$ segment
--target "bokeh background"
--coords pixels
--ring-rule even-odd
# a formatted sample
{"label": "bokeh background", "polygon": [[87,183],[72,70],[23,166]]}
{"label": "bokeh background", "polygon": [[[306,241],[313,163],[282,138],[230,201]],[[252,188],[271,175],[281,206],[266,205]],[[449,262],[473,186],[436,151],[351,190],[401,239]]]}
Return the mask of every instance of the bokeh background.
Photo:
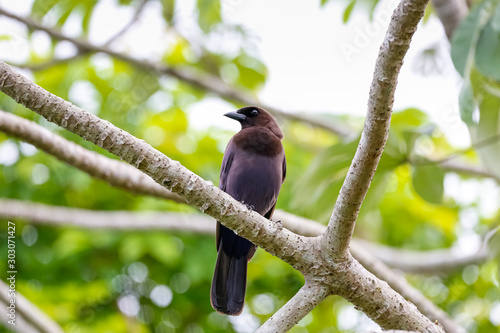
{"label": "bokeh background", "polygon": [[[396,2],[367,0],[351,1],[262,1],[84,0],[20,0],[1,3],[2,8],[61,30],[65,35],[80,38],[139,59],[216,75],[227,84],[270,106],[332,122],[352,133],[345,137],[282,117],[278,119],[285,134],[284,144],[287,156],[287,176],[277,207],[326,224],[358,142],[377,53]],[[179,232],[86,230],[81,228],[32,225],[29,221],[17,220],[18,290],[69,332],[252,332],[281,306],[304,284],[301,274],[260,249],[250,264],[246,308],[240,317],[224,317],[213,312],[208,299],[216,252],[212,236]],[[476,137],[480,107],[471,111],[467,120],[458,99],[464,80],[451,61],[449,41],[431,6],[415,36],[399,78],[389,141],[356,225],[355,237],[398,248],[422,251],[447,248],[461,256],[477,253],[487,232],[498,225],[499,193],[495,170],[490,177],[478,178],[448,170],[433,161],[450,157],[476,165],[484,162],[474,149],[468,149]],[[61,41],[0,15],[0,59],[18,66],[21,72],[46,89],[142,139],[207,180],[217,184],[223,151],[230,137],[239,129],[238,124],[221,115],[243,105],[173,78],[146,71],[102,53],[85,53],[66,41]],[[0,133],[0,197],[98,211],[130,210],[186,213],[186,218],[198,212],[190,207],[159,199],[131,194],[95,179],[26,144]],[[408,281],[471,332],[500,332],[499,264],[493,245],[491,259],[437,275],[407,275]],[[378,326],[340,297],[329,297],[295,327],[292,332],[342,332],[379,330]],[[52,124],[0,94],[0,108],[32,120],[74,142],[112,158],[111,154]],[[6,258],[7,223],[0,228],[0,253]],[[0,273],[6,273],[6,260],[0,258]]]}

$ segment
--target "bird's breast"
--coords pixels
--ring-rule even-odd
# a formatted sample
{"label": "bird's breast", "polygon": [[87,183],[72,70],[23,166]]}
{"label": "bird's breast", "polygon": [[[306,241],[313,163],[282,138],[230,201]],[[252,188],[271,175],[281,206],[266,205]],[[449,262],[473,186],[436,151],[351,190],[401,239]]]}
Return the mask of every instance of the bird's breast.
{"label": "bird's breast", "polygon": [[227,178],[226,187],[226,191],[236,199],[254,207],[254,210],[263,215],[272,208],[276,202],[281,186],[283,177],[282,162],[284,157],[282,153],[275,156],[267,156],[262,154],[258,154],[250,150],[238,149],[236,150],[232,166]]}

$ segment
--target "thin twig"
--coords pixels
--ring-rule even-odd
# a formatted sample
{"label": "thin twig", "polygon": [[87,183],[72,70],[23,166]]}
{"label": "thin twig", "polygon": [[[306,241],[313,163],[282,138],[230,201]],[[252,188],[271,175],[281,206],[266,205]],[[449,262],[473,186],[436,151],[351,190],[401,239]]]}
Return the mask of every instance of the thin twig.
{"label": "thin twig", "polygon": [[149,62],[131,57],[125,54],[114,51],[106,47],[94,45],[85,40],[70,37],[53,28],[49,28],[29,18],[23,18],[0,7],[0,14],[21,22],[32,29],[43,31],[56,39],[70,42],[83,52],[105,53],[119,60],[123,61],[143,70],[149,71],[159,75],[165,75],[174,77],[204,91],[212,92],[225,99],[245,105],[259,105],[266,109],[280,120],[284,119],[303,122],[330,132],[343,137],[351,135],[352,133],[345,124],[339,125],[327,120],[301,113],[292,113],[261,103],[251,95],[228,85],[218,77],[205,72],[193,71],[188,68],[175,68]]}
{"label": "thin twig", "polygon": [[139,19],[143,12],[148,1],[149,0],[141,0],[131,20],[120,30],[115,34],[102,46],[107,47],[108,47],[114,42],[126,33]]}
{"label": "thin twig", "polygon": [[[10,286],[0,279],[0,322],[5,322],[5,327],[15,332],[24,333],[30,332],[49,333],[62,333],[64,332],[58,324],[44,313],[35,305],[28,300],[23,295],[16,291],[14,298],[9,298]],[[11,299],[15,299],[15,318],[15,325],[9,324],[8,321],[12,319],[9,315],[10,313],[9,306],[11,306]]]}
{"label": "thin twig", "polygon": [[158,230],[188,232],[200,234],[213,235],[215,231],[215,221],[211,218],[205,215],[188,213],[174,213],[121,211],[97,211],[91,210],[48,205],[11,199],[0,199],[0,216],[9,219],[22,219],[34,224],[54,226],[71,226],[90,229],[121,230],[127,231],[140,230],[146,231],[153,230]]}
{"label": "thin twig", "polygon": [[480,149],[484,148],[496,143],[500,140],[500,134],[498,134],[484,139],[472,144],[471,147],[466,148],[455,152],[443,158],[437,160],[427,159],[420,161],[411,161],[410,163],[413,165],[441,164],[443,164],[462,155],[466,154],[474,150],[476,151]]}
{"label": "thin twig", "polygon": [[[75,55],[64,58],[55,58],[42,63],[32,64],[15,64],[15,67],[26,69],[33,71],[40,71],[56,66],[67,63],[84,56],[90,53],[90,51],[80,49]],[[110,38],[108,40],[102,47],[108,47],[120,37],[124,35],[138,20],[143,11],[148,0],[142,0],[136,10],[135,13],[129,23],[127,24],[120,30]]]}
{"label": "thin twig", "polygon": [[117,160],[113,160],[97,153],[88,150],[53,133],[32,121],[27,120],[15,115],[0,110],[0,131],[4,132],[15,137],[31,144],[42,150],[98,179],[103,180],[114,186],[140,194],[151,195],[181,203],[185,203],[184,199],[161,186],[145,174],[128,164]]}

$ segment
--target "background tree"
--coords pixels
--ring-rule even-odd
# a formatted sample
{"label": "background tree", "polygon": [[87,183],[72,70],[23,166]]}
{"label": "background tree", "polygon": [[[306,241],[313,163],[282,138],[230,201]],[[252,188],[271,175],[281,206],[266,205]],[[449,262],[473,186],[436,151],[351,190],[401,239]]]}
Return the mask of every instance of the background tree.
{"label": "background tree", "polygon": [[[217,182],[222,150],[232,133],[218,128],[195,130],[189,125],[188,105],[213,94],[235,105],[260,104],[254,96],[267,77],[265,64],[248,52],[249,34],[241,27],[225,24],[218,2],[197,1],[197,19],[203,39],[191,41],[175,23],[175,2],[161,1],[162,14],[174,41],[159,61],[139,60],[119,48],[149,1],[119,3],[136,9],[129,23],[101,47],[85,41],[97,2],[57,1],[34,1],[29,20],[1,7],[0,13],[29,27],[26,38],[36,40],[35,32],[42,31],[50,37],[50,53],[40,55],[35,44],[25,65],[17,63],[42,89],[35,86],[2,63],[0,81],[2,91],[0,120],[1,136],[0,216],[17,222],[17,289],[27,300],[20,300],[19,317],[39,331],[99,332],[104,331],[185,332],[254,331],[282,306],[295,314],[290,317],[280,311],[260,329],[275,332],[276,317],[285,320],[284,330],[300,321],[293,331],[329,332],[375,329],[345,298],[385,328],[417,329],[430,322],[419,313],[442,324],[448,332],[496,332],[500,323],[497,252],[494,245],[498,208],[498,95],[498,41],[500,13],[497,0],[477,3],[459,26],[467,10],[462,2],[451,2],[456,8],[445,16],[436,0],[436,9],[451,40],[451,56],[465,83],[460,96],[461,116],[470,129],[473,148],[457,152],[421,110],[401,110],[392,116],[390,139],[385,143],[397,74],[414,28],[423,13],[424,1],[403,1],[392,22],[376,66],[365,131],[357,156],[358,134],[361,118],[291,113],[264,104],[283,124],[289,176],[280,196],[276,218],[282,220],[284,227],[306,237],[321,234],[325,228],[311,219],[330,225],[323,238],[302,238],[261,220],[142,142],[59,98],[71,101],[152,145],[202,178]],[[228,318],[214,314],[207,299],[215,256],[212,221],[184,203],[186,202],[227,223],[238,231],[300,271],[261,250],[251,263],[246,310],[240,318]],[[223,34],[237,34],[240,45],[236,54],[222,54],[204,47],[203,40]],[[387,281],[392,289],[378,281],[368,293],[361,290],[371,278],[345,252],[357,217],[356,237],[350,245],[352,255],[378,278]],[[466,256],[455,251],[463,233],[482,235],[482,244]],[[55,50],[65,41],[77,46],[77,53],[67,58],[55,58]],[[70,16],[82,26],[78,39],[63,32]],[[489,194],[464,200],[451,191],[480,191]],[[110,152],[122,158],[177,194],[171,193],[134,168],[116,160]],[[362,200],[377,164],[383,144],[385,149],[366,197]],[[408,272],[411,285],[386,265]],[[495,199],[488,214],[482,206],[486,196]],[[315,257],[320,246],[332,249],[325,258]],[[348,20],[356,1],[347,4],[343,19]],[[327,266],[326,271],[310,265],[311,257]],[[417,306],[418,311],[399,299],[393,289]],[[403,316],[396,310],[385,312],[392,303],[402,307]],[[18,36],[3,35],[3,43],[13,43]],[[290,239],[301,240],[304,244],[290,245]],[[2,277],[8,269],[1,260]],[[70,131],[53,126],[47,119]],[[6,242],[2,242],[2,253],[6,253]],[[331,292],[344,297],[327,297]],[[34,305],[49,316],[39,314]]]}

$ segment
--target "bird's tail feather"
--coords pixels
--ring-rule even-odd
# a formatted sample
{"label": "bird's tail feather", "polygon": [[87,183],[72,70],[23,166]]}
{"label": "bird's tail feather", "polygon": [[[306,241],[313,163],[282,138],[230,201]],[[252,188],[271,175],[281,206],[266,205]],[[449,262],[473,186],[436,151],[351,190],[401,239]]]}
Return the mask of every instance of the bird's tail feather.
{"label": "bird's tail feather", "polygon": [[229,315],[238,315],[242,312],[246,288],[247,264],[247,255],[229,256],[223,251],[223,247],[220,247],[218,253],[211,290],[211,303],[213,308],[218,312]]}

